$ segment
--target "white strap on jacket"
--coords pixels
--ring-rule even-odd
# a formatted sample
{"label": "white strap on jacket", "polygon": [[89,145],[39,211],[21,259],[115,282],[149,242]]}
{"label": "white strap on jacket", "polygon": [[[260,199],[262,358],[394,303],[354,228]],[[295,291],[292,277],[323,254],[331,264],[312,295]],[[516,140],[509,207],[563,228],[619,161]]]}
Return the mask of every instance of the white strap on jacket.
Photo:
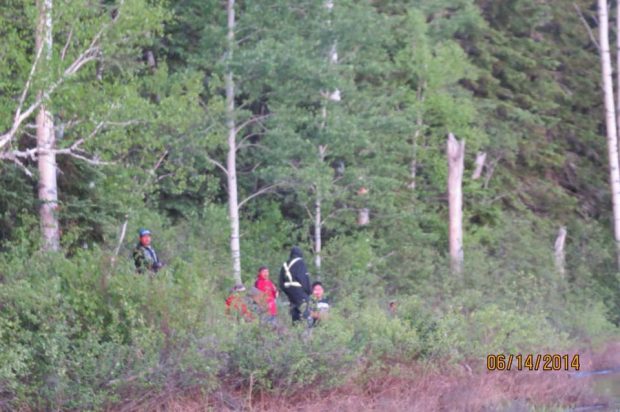
{"label": "white strap on jacket", "polygon": [[284,283],[284,287],[287,288],[292,286],[295,287],[302,287],[302,286],[299,282],[295,281],[293,281],[292,276],[290,272],[290,268],[301,258],[297,257],[291,261],[289,266],[286,262],[282,263],[285,270],[285,274],[288,279],[288,281]]}

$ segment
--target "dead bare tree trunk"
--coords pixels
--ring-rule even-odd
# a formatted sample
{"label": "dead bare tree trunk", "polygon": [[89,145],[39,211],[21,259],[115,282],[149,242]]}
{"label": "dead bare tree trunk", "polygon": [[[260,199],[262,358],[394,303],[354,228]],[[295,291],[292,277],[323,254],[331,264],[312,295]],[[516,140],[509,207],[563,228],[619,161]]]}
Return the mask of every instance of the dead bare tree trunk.
{"label": "dead bare tree trunk", "polygon": [[463,249],[462,210],[462,181],[464,166],[464,161],[465,141],[458,142],[451,132],[448,138],[447,147],[448,169],[448,186],[449,208],[449,246],[451,261],[451,269],[453,273],[461,273],[463,261]]}
{"label": "dead bare tree trunk", "polygon": [[555,263],[556,269],[562,280],[565,276],[565,254],[564,249],[567,232],[566,227],[562,226],[558,231],[554,247],[555,251],[554,255],[555,257]]}
{"label": "dead bare tree trunk", "polygon": [[225,77],[226,99],[226,123],[228,131],[228,151],[226,169],[227,173],[229,217],[231,228],[230,246],[233,268],[233,276],[236,284],[242,284],[241,276],[239,218],[238,194],[236,170],[236,155],[237,149],[234,98],[234,83],[232,70],[230,64],[232,58],[234,43],[235,17],[235,12],[234,8],[235,0],[227,0],[228,34],[227,32],[228,55],[227,57],[228,63],[227,71]]}
{"label": "dead bare tree trunk", "polygon": [[475,162],[475,169],[473,173],[472,174],[472,180],[476,180],[480,178],[485,164],[487,154],[485,153],[487,152],[478,152]]}
{"label": "dead bare tree trunk", "polygon": [[[57,176],[56,155],[55,151],[56,147],[53,118],[45,103],[40,106],[36,117],[38,165],[39,176],[38,189],[38,197],[40,204],[39,211],[43,250],[50,251],[56,251],[60,249],[60,230],[57,213],[58,209]],[[49,65],[52,59],[52,0],[39,0],[38,8],[39,18],[35,41],[37,52],[44,48],[45,61],[44,70],[49,70]],[[39,97],[44,93],[40,90]]]}
{"label": "dead bare tree trunk", "polygon": [[605,113],[608,149],[610,180],[610,185],[612,194],[613,216],[614,235],[617,264],[618,269],[620,270],[620,172],[619,168],[616,111],[614,100],[610,49],[608,29],[608,9],[606,0],[598,0],[599,34],[600,44],[602,77],[604,92]]}

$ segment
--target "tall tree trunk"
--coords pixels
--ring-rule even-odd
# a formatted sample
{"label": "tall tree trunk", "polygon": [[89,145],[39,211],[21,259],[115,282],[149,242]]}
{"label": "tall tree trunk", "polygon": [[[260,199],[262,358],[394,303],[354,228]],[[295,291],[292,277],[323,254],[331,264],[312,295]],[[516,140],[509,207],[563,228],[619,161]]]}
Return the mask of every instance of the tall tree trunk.
{"label": "tall tree trunk", "polygon": [[599,31],[602,75],[604,94],[605,112],[609,161],[610,183],[612,197],[614,234],[617,264],[618,269],[620,270],[620,175],[618,153],[616,110],[614,102],[611,61],[608,27],[608,9],[606,0],[598,0]]}
{"label": "tall tree trunk", "polygon": [[[316,271],[318,276],[320,276],[321,268],[322,234],[322,193],[320,184],[315,184],[316,194],[315,192],[314,233],[314,258]],[[338,58],[335,42],[331,48],[329,54],[329,60],[330,64],[337,64]],[[326,127],[327,115],[327,101],[323,105],[321,114],[322,118],[320,128],[322,130]],[[334,92],[324,94],[326,100],[340,101],[340,93],[337,88]],[[319,145],[318,150],[319,161],[323,164],[326,153],[327,146],[323,145]],[[334,5],[334,0],[327,0],[325,4],[331,15]],[[326,24],[331,25],[331,21],[329,18]]]}
{"label": "tall tree trunk", "polygon": [[[317,183],[315,186],[315,203],[314,220],[315,218],[314,227],[314,258],[317,275],[320,276],[321,266],[322,238],[322,196],[321,185]],[[327,145],[318,145],[318,157],[320,163],[324,163],[327,150]],[[323,107],[323,123],[326,120],[327,112],[325,107]],[[322,129],[324,127],[324,123],[321,126]]]}
{"label": "tall tree trunk", "polygon": [[[56,147],[53,118],[46,104],[42,104],[36,117],[38,165],[39,176],[38,189],[38,197],[40,204],[40,223],[43,242],[43,249],[49,251],[57,251],[60,247],[60,231],[57,213],[58,203],[56,169],[56,155],[54,151]],[[44,47],[45,63],[44,70],[48,70],[52,59],[52,48],[53,44],[52,31],[52,13],[53,7],[52,0],[39,0],[38,4],[39,18],[36,34],[36,48],[37,52]]]}
{"label": "tall tree trunk", "polygon": [[449,246],[451,261],[451,269],[453,273],[460,273],[462,269],[463,259],[463,248],[462,211],[462,181],[464,166],[464,159],[465,141],[458,142],[450,132],[447,143],[448,173],[449,218]]}
{"label": "tall tree trunk", "polygon": [[227,32],[228,54],[227,59],[228,61],[225,78],[226,98],[226,122],[228,130],[227,180],[228,186],[228,195],[229,217],[231,228],[230,246],[233,268],[233,276],[236,284],[242,284],[241,275],[239,221],[238,193],[237,188],[236,165],[236,153],[237,149],[235,116],[234,115],[234,86],[233,75],[230,63],[232,58],[234,43],[235,15],[234,6],[235,0],[227,0],[228,34]]}
{"label": "tall tree trunk", "polygon": [[[620,4],[618,4],[616,8],[616,63],[617,61],[616,72],[617,77],[616,86],[616,97],[617,101],[616,106],[616,127],[620,127],[620,30],[620,11]],[[620,135],[620,130],[617,129],[616,132],[619,137]],[[612,88],[613,91],[613,85]]]}

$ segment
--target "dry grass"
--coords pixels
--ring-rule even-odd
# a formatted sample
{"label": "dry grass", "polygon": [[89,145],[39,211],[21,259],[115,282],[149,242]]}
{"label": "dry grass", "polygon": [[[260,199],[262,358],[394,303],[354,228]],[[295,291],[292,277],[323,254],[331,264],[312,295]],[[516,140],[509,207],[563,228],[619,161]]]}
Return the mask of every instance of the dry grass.
{"label": "dry grass", "polygon": [[[231,382],[223,383],[218,390],[209,394],[202,393],[199,389],[182,392],[149,393],[109,410],[129,412],[140,411],[192,412],[205,411],[299,411],[303,412],[340,411],[470,411],[527,411],[531,406],[538,405],[566,407],[599,404],[605,404],[606,400],[599,397],[592,392],[589,378],[577,378],[569,372],[535,372],[531,371],[487,372],[484,359],[456,365],[432,365],[418,362],[393,364],[384,370],[372,373],[370,378],[365,374],[359,374],[357,379],[352,379],[331,390],[322,391],[309,389],[284,397],[261,391],[253,391],[249,388],[241,388]],[[583,370],[593,370],[620,366],[620,342],[614,342],[598,350],[596,354],[591,349],[572,352],[581,354]],[[360,376],[367,376],[361,383]]]}

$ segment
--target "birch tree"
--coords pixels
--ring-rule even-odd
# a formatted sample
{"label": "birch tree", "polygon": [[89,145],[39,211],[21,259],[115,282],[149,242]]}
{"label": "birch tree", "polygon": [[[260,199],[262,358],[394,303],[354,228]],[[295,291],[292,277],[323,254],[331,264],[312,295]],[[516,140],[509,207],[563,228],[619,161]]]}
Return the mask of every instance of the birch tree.
{"label": "birch tree", "polygon": [[[42,246],[44,250],[58,250],[60,246],[59,201],[57,156],[67,156],[96,166],[107,164],[101,157],[101,152],[117,152],[122,133],[115,135],[115,139],[93,151],[93,140],[113,128],[122,128],[136,123],[136,119],[120,120],[133,110],[130,94],[135,81],[116,88],[117,96],[127,106],[122,108],[112,97],[99,69],[94,77],[86,69],[103,59],[104,53],[115,59],[129,56],[151,30],[156,30],[162,19],[162,9],[148,6],[141,0],[120,0],[114,4],[85,7],[79,1],[63,4],[63,13],[55,12],[52,0],[39,0],[36,4],[34,39],[34,54],[24,48],[19,58],[32,62],[19,94],[13,98],[14,106],[11,122],[3,124],[4,131],[0,132],[0,160],[11,162],[37,183]],[[36,129],[36,145],[32,145],[27,137],[32,120]],[[144,22],[135,20],[132,15],[139,12],[145,17]],[[137,66],[135,61],[126,63],[127,73]],[[35,175],[30,167],[35,162],[39,173]],[[55,124],[55,120],[62,117],[61,112],[68,118]],[[59,16],[59,21],[54,25],[54,16]],[[61,38],[62,42],[55,43],[54,38]],[[80,26],[72,26],[79,19]]]}
{"label": "birch tree", "polygon": [[464,159],[465,141],[457,141],[453,134],[450,132],[447,143],[448,175],[449,218],[449,246],[451,262],[451,269],[453,273],[460,273],[462,269],[463,259],[463,240],[462,217],[462,180],[464,168]]}
{"label": "birch tree", "polygon": [[[37,138],[38,168],[39,173],[38,196],[40,204],[40,223],[44,250],[57,251],[60,246],[60,238],[58,217],[56,213],[58,205],[58,197],[56,173],[56,146],[53,116],[44,102],[39,108],[36,118]],[[52,0],[38,0],[39,14],[36,35],[36,44],[35,48],[37,55],[43,54],[45,59],[44,70],[49,70],[52,60],[53,47],[52,26]],[[38,95],[39,100],[43,98],[44,90],[39,90]]]}
{"label": "birch tree", "polygon": [[229,217],[231,229],[230,244],[234,280],[237,285],[241,285],[241,261],[239,233],[239,209],[237,187],[237,176],[236,163],[237,143],[235,117],[235,94],[233,74],[230,64],[233,56],[235,21],[235,0],[227,0],[227,57],[228,63],[225,76],[226,100],[226,124],[228,131],[228,151],[226,167]]}
{"label": "birch tree", "polygon": [[608,16],[608,5],[606,0],[598,0],[599,36],[601,69],[604,94],[604,101],[606,125],[609,166],[609,175],[612,198],[614,234],[616,255],[618,269],[620,270],[620,174],[618,152],[618,132],[616,120],[616,110],[614,101],[610,47],[609,39]]}
{"label": "birch tree", "polygon": [[[316,271],[319,275],[321,271],[322,230],[322,191],[323,189],[319,183],[315,183],[315,200],[314,223],[314,258]],[[333,102],[339,102],[341,98],[339,88],[332,91],[322,91],[321,94],[324,99],[322,110],[322,120],[320,129],[325,130],[328,112],[327,108],[330,101]],[[333,43],[330,49],[328,58],[330,66],[337,64],[338,60],[337,43],[332,38]],[[327,0],[325,6],[328,11],[328,16],[326,24],[329,30],[331,24],[331,17],[334,7],[334,0]],[[326,155],[327,145],[318,145],[318,159],[320,163],[324,163]]]}
{"label": "birch tree", "polygon": [[[248,130],[251,126],[260,125],[265,116],[255,115],[240,105],[236,108],[237,87],[240,80],[235,79],[236,69],[243,71],[237,63],[245,57],[235,57],[239,42],[235,38],[238,22],[236,11],[235,0],[226,0],[226,29],[224,71],[225,101],[224,113],[226,136],[226,162],[221,162],[215,158],[207,155],[207,159],[224,173],[226,180],[226,189],[228,200],[228,215],[230,226],[230,247],[233,277],[235,284],[242,284],[241,273],[240,222],[240,210],[248,202],[256,197],[269,192],[275,188],[277,184],[264,185],[245,197],[239,200],[239,190],[237,158],[240,150],[253,146],[248,140],[255,135]],[[214,145],[219,147],[219,142]],[[244,75],[240,73],[239,78]]]}

